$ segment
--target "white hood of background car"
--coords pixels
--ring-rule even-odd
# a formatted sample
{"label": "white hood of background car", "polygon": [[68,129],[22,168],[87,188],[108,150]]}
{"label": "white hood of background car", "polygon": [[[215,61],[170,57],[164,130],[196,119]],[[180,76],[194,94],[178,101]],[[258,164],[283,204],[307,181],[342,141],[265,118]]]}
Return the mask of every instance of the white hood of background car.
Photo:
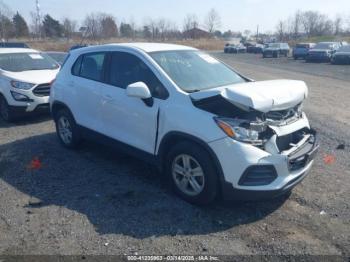
{"label": "white hood of background car", "polygon": [[56,76],[59,71],[59,69],[55,69],[53,70],[34,70],[28,71],[16,72],[2,71],[2,74],[7,77],[14,80],[35,84],[38,84],[49,83],[56,78]]}
{"label": "white hood of background car", "polygon": [[191,94],[191,97],[196,100],[202,99],[216,95],[221,95],[226,99],[235,105],[247,108],[252,108],[261,112],[265,112],[288,109],[301,103],[308,95],[308,90],[306,85],[303,81],[287,80],[271,80],[269,81],[265,81],[251,82],[236,84],[220,88],[195,93]]}

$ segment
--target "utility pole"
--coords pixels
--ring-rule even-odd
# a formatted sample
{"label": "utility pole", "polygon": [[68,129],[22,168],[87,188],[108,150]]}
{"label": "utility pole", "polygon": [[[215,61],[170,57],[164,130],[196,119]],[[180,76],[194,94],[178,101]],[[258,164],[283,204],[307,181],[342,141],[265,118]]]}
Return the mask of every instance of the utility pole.
{"label": "utility pole", "polygon": [[39,38],[41,38],[41,22],[40,7],[39,0],[36,0],[36,13],[35,24],[36,22],[35,28],[36,26],[36,32]]}
{"label": "utility pole", "polygon": [[256,38],[256,42],[258,42],[259,36],[259,25],[257,25],[257,29]]}

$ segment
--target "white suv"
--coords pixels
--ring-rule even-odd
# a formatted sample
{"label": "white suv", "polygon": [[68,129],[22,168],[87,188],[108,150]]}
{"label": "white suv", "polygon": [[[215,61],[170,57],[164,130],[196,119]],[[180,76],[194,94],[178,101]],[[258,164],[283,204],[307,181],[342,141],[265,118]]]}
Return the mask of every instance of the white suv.
{"label": "white suv", "polygon": [[230,199],[258,199],[277,196],[288,192],[307,175],[313,163],[313,159],[318,147],[315,134],[302,110],[302,104],[308,93],[305,83],[300,81],[282,80],[255,82],[244,77],[213,57],[196,49],[178,45],[143,43],[115,44],[84,48],[72,51],[56,80],[51,91],[50,101],[51,111],[55,121],[58,136],[63,145],[69,148],[77,146],[82,138],[94,138],[107,145],[113,145],[141,158],[157,165],[167,177],[176,192],[187,201],[198,204],[208,204],[220,195]]}
{"label": "white suv", "polygon": [[0,48],[0,116],[6,121],[12,121],[17,117],[26,113],[49,110],[49,98],[51,82],[55,79],[60,67],[55,61],[45,54],[35,50],[26,48]]}

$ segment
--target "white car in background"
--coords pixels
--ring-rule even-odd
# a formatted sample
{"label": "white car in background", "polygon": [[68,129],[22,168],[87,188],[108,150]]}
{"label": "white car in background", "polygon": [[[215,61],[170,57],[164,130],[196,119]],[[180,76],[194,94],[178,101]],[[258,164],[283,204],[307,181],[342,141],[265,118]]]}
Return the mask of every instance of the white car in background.
{"label": "white car in background", "polygon": [[242,76],[226,65],[209,55],[191,47],[166,44],[140,43],[131,44],[114,44],[83,48],[72,51],[54,83],[50,98],[51,111],[56,124],[58,137],[62,144],[70,149],[76,147],[82,138],[93,138],[107,145],[113,145],[158,166],[166,176],[177,193],[187,201],[197,204],[208,204],[221,194],[228,199],[259,199],[273,197],[287,193],[309,173],[318,147],[315,132],[311,129],[307,118],[301,107],[309,92],[303,81],[279,80],[255,82]]}
{"label": "white car in background", "polygon": [[30,113],[49,109],[49,98],[51,83],[55,78],[60,68],[59,64],[47,55],[36,50],[25,48],[0,48],[0,117],[6,121],[11,121],[20,116]]}

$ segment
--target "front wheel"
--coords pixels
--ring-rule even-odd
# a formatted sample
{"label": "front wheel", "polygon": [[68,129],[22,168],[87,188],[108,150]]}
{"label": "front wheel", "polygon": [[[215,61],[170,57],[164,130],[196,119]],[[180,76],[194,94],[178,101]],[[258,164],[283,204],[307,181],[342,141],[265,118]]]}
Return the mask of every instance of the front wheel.
{"label": "front wheel", "polygon": [[173,147],[168,154],[166,161],[166,170],[167,176],[175,192],[183,199],[191,203],[199,205],[207,205],[213,202],[217,195],[218,191],[218,176],[217,171],[209,154],[206,150],[194,143],[186,142],[182,142]]}
{"label": "front wheel", "polygon": [[14,120],[14,117],[12,112],[11,111],[10,107],[7,102],[5,98],[2,96],[0,96],[0,115],[3,120],[7,122],[10,122]]}
{"label": "front wheel", "polygon": [[79,130],[72,115],[71,114],[67,109],[62,109],[56,114],[55,118],[56,130],[58,137],[60,141],[65,147],[70,148],[76,148],[79,144],[81,140],[81,138]]}

